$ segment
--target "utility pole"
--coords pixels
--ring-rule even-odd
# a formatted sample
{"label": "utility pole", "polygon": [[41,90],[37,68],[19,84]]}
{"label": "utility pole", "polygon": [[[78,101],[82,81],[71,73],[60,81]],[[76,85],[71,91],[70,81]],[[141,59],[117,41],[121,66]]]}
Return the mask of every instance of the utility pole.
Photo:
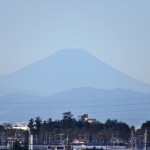
{"label": "utility pole", "polygon": [[30,138],[30,150],[33,150],[33,135],[31,133]]}
{"label": "utility pole", "polygon": [[119,140],[119,133],[117,132],[116,136],[117,134],[117,148],[118,150]]}
{"label": "utility pole", "polygon": [[136,136],[135,139],[135,143],[134,148],[135,146],[134,150],[138,149],[137,148],[136,141]]}
{"label": "utility pole", "polygon": [[144,150],[147,150],[147,129],[145,129],[144,138]]}
{"label": "utility pole", "polygon": [[46,134],[46,144],[48,144],[47,135],[47,131]]}
{"label": "utility pole", "polygon": [[50,136],[50,131],[49,134],[49,145],[51,141]]}
{"label": "utility pole", "polygon": [[133,144],[134,138],[133,129],[131,129],[131,149],[133,150]]}
{"label": "utility pole", "polygon": [[32,150],[33,150],[33,136],[30,131],[31,130],[27,130],[29,131],[29,148],[27,149]]}
{"label": "utility pole", "polygon": [[67,150],[68,150],[68,142],[69,138],[68,140],[68,134],[66,140],[66,144]]}

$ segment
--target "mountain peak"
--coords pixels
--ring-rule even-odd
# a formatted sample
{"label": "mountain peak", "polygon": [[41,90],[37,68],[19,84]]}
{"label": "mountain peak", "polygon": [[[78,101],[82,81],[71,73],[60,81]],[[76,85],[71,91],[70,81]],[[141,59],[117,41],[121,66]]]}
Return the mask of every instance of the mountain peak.
{"label": "mountain peak", "polygon": [[[88,58],[89,60],[89,58],[95,60],[93,59],[97,60],[97,58],[96,58],[91,54],[87,51],[83,49],[62,49],[57,51],[52,55],[48,57],[49,60],[49,58],[51,59],[53,57],[60,57],[56,59],[62,60],[66,59],[64,60],[69,60],[71,61],[75,59],[79,61],[80,57],[83,61]],[[98,61],[100,61],[99,59]]]}
{"label": "mountain peak", "polygon": [[56,52],[57,53],[64,53],[62,54],[69,53],[74,53],[72,52],[77,53],[81,53],[82,52],[87,53],[87,51],[83,49],[77,49],[71,48],[67,48],[65,49],[61,49]]}

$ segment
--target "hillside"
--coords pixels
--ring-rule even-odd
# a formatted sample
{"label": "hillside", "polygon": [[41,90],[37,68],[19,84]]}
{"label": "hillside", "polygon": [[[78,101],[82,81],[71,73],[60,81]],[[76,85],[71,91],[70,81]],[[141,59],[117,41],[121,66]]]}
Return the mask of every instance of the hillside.
{"label": "hillside", "polygon": [[32,117],[36,117],[39,116],[43,119],[47,119],[51,117],[53,119],[62,119],[62,113],[65,112],[70,111],[74,114],[76,118],[83,113],[88,113],[90,118],[96,118],[97,120],[104,121],[108,119],[108,118],[113,119],[117,119],[126,122],[131,125],[138,125],[146,120],[150,120],[148,115],[150,112],[149,106],[150,94],[145,94],[129,90],[116,89],[112,90],[105,90],[83,87],[81,88],[77,88],[55,94],[47,97],[30,95],[21,94],[17,93],[4,96],[0,98],[0,116],[1,120],[13,121],[17,121],[28,120]]}

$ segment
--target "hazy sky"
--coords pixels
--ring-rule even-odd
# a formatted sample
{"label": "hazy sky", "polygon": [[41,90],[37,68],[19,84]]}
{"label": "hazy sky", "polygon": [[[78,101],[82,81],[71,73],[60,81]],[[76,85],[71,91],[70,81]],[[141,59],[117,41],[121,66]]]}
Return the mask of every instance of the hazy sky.
{"label": "hazy sky", "polygon": [[134,77],[144,81],[150,84],[150,0],[1,0],[0,3],[0,74],[8,73],[28,64],[29,64],[45,57],[53,53],[57,50],[67,48],[81,48],[88,51],[108,64]]}

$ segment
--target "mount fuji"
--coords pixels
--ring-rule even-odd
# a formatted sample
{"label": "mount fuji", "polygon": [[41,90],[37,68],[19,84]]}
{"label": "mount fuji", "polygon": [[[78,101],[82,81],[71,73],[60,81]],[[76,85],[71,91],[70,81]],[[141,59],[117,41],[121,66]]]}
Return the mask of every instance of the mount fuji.
{"label": "mount fuji", "polygon": [[104,63],[84,50],[76,49],[64,49],[58,51],[52,55],[42,60],[27,66],[19,70],[6,75],[0,76],[0,88],[1,90],[0,95],[9,94],[15,92],[20,92],[29,94],[44,95],[50,95],[59,92],[72,89],[72,88],[87,87],[91,87],[101,89],[112,89],[116,88],[125,89],[129,89],[142,92],[150,92],[150,85],[138,80],[123,73]]}

